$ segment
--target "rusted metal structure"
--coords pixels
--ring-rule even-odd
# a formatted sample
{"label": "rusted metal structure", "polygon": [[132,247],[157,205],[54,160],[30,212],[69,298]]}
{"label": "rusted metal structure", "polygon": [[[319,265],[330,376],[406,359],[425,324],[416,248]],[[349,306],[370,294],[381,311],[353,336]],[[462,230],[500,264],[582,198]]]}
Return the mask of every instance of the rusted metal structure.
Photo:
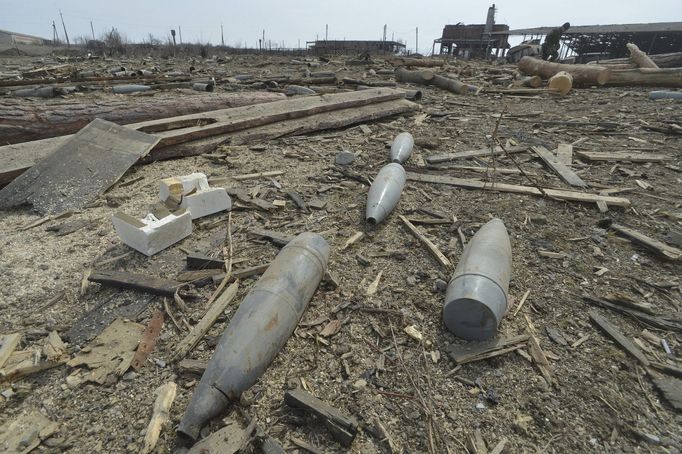
{"label": "rusted metal structure", "polygon": [[375,54],[380,53],[395,54],[404,53],[406,50],[406,45],[402,43],[394,41],[374,40],[318,40],[305,43],[309,51],[314,54],[334,54],[357,53],[364,53]]}
{"label": "rusted metal structure", "polygon": [[[619,58],[628,56],[627,43],[634,43],[642,50],[651,55],[676,52],[682,52],[682,22],[627,24],[572,26],[562,34],[562,50],[559,57],[565,58],[573,54],[577,55],[576,62],[582,63],[601,58]],[[541,38],[556,27],[538,27],[500,31],[493,31],[492,36],[506,39],[510,36],[523,36],[525,39]]]}
{"label": "rusted metal structure", "polygon": [[447,55],[455,55],[466,58],[471,57],[485,57],[491,54],[491,50],[495,49],[495,55],[504,54],[505,50],[509,48],[507,37],[504,32],[509,30],[509,26],[504,24],[495,24],[495,4],[489,6],[486,24],[479,24],[467,25],[460,23],[453,25],[446,25],[443,30],[442,37],[438,39],[434,40],[433,49],[434,54],[436,44],[440,45],[440,54]]}

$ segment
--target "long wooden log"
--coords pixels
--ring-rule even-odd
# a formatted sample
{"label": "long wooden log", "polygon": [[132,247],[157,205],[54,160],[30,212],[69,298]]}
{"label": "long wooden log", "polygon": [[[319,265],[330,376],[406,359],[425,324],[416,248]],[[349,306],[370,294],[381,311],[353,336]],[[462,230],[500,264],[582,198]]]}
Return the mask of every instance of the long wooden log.
{"label": "long wooden log", "polygon": [[[671,68],[682,67],[682,52],[676,52],[672,53],[649,55],[649,58],[660,68]],[[615,59],[610,59],[587,63],[591,65],[594,64],[608,66],[624,64],[630,64],[630,58],[619,58]]]}
{"label": "long wooden log", "polygon": [[519,61],[518,66],[519,70],[525,74],[530,75],[538,75],[546,79],[550,78],[561,71],[569,73],[573,78],[573,83],[575,86],[594,85],[604,85],[609,79],[611,73],[610,69],[596,65],[577,65],[554,63],[526,56]]}
{"label": "long wooden log", "polygon": [[[150,159],[167,159],[197,153],[181,148],[182,144],[221,135],[252,131],[266,137],[273,137],[335,128],[409,111],[417,106],[404,99],[404,91],[380,88],[322,96],[314,96],[221,110],[132,124],[129,127],[162,136],[161,142],[150,152]],[[7,184],[36,162],[46,157],[71,136],[61,136],[52,138],[0,147],[0,187]],[[218,137],[209,147],[216,145],[226,139]],[[337,111],[335,115],[322,115]],[[180,147],[170,151],[170,147]]]}
{"label": "long wooden log", "polygon": [[233,107],[237,107],[281,100],[286,98],[283,94],[264,92],[244,92],[180,97],[169,99],[154,100],[138,98],[125,98],[125,100],[101,100],[96,103],[66,102],[31,104],[14,100],[5,100],[0,103],[0,142],[10,144],[70,134],[78,131],[96,118],[102,119],[125,125],[134,123]]}
{"label": "long wooden log", "polygon": [[628,43],[626,46],[630,53],[630,58],[635,64],[641,68],[653,68],[657,69],[659,68],[655,62],[644,52],[640,50],[636,44],[632,43]]}
{"label": "long wooden log", "polygon": [[429,59],[407,58],[394,58],[389,60],[391,64],[395,66],[410,67],[440,67],[445,65],[445,61],[438,59]]}
{"label": "long wooden log", "polygon": [[414,83],[424,85],[434,85],[444,90],[459,94],[465,94],[474,92],[478,90],[478,87],[462,83],[462,82],[454,78],[437,75],[430,71],[421,70],[415,70],[411,71],[401,67],[395,70],[395,77],[398,82],[403,82]]}
{"label": "long wooden log", "polygon": [[611,75],[606,85],[611,86],[642,86],[657,87],[682,88],[682,68],[663,68],[659,69],[649,68],[637,68],[639,69],[621,70],[617,70],[611,71]]}

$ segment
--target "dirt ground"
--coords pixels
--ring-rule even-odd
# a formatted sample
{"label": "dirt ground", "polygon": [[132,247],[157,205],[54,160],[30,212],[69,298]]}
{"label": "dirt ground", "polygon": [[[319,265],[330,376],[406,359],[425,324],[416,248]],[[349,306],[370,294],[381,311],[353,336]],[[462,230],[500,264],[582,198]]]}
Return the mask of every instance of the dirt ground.
{"label": "dirt ground", "polygon": [[[682,307],[681,263],[668,261],[597,225],[604,217],[662,241],[672,232],[682,232],[682,137],[644,129],[649,125],[682,124],[680,102],[648,100],[645,88],[583,88],[562,97],[548,95],[522,96],[491,93],[463,96],[424,86],[420,112],[374,123],[300,137],[287,137],[249,146],[222,145],[211,154],[135,166],[90,209],[25,230],[19,229],[41,218],[28,207],[0,213],[0,334],[23,333],[21,348],[29,349],[55,329],[62,337],[95,307],[108,325],[114,313],[146,325],[155,309],[163,308],[163,297],[91,284],[81,293],[83,277],[91,269],[119,270],[174,279],[184,271],[187,251],[222,256],[229,216],[225,212],[195,221],[193,235],[150,258],[123,246],[109,220],[116,209],[141,218],[156,200],[160,178],[198,172],[217,178],[280,169],[280,176],[228,183],[269,200],[287,200],[286,206],[267,212],[239,203],[230,215],[235,270],[273,260],[280,248],[249,233],[259,227],[291,235],[306,231],[321,233],[333,247],[329,269],[339,285],[321,284],[299,326],[263,376],[224,416],[245,424],[244,415],[257,418],[258,425],[290,452],[298,449],[291,438],[304,440],[324,452],[390,453],[389,443],[373,432],[377,420],[383,424],[400,452],[464,452],[468,438],[478,430],[490,451],[505,439],[504,452],[680,452],[682,448],[681,417],[654,387],[644,368],[591,322],[583,295],[602,297],[617,292],[652,305],[655,313],[679,318]],[[140,452],[158,386],[173,380],[179,388],[155,452],[179,451],[174,432],[200,377],[183,372],[168,360],[178,343],[204,314],[214,283],[194,289],[201,297],[187,300],[187,313],[168,301],[181,330],[168,317],[146,367],[101,384],[67,385],[72,368],[63,365],[1,386],[0,424],[15,418],[23,412],[35,409],[60,425],[58,431],[34,452],[107,453]],[[491,192],[409,181],[393,214],[375,228],[364,223],[364,212],[368,186],[335,171],[336,153],[347,149],[359,156],[347,169],[371,179],[388,160],[388,146],[399,131],[411,131],[417,144],[407,166],[438,174],[533,186],[519,173],[489,175],[465,169],[425,169],[424,157],[489,146],[498,117],[504,111],[497,134],[500,139],[553,149],[585,138],[574,151],[626,151],[663,153],[671,159],[661,163],[591,162],[574,155],[573,169],[596,191],[618,187],[633,205],[600,213],[597,206],[530,195]],[[499,328],[500,337],[534,332],[549,361],[549,384],[526,349],[456,367],[447,354],[448,346],[466,343],[449,333],[440,320],[444,297],[441,280],[447,282],[453,272],[440,266],[398,219],[399,214],[418,219],[441,217],[452,222],[418,226],[455,265],[462,251],[458,227],[469,240],[481,225],[496,216],[504,221],[512,243],[513,269],[509,291],[510,307]],[[339,446],[321,422],[283,404],[284,391],[300,385],[346,414],[356,417],[362,427],[350,450]],[[681,334],[645,326],[622,314],[596,309],[631,339],[638,338],[649,360],[680,367]],[[194,64],[198,71],[263,75],[302,72],[285,57],[238,56],[218,64],[177,59],[165,63],[180,70]],[[237,297],[188,358],[208,360],[221,333],[257,277],[242,280]],[[541,187],[569,188],[531,152],[515,154],[517,163]],[[494,73],[486,63],[453,62],[451,70],[465,81],[489,88]],[[366,66],[345,66],[341,57],[317,69],[370,80],[394,80],[389,76],[370,76]],[[285,193],[294,190],[308,202],[316,198],[327,203],[323,209],[300,210]],[[0,63],[5,69],[46,65],[30,57],[2,57]],[[68,342],[71,357],[107,325],[102,325]],[[59,236],[49,228],[82,219],[90,223],[68,235]],[[342,320],[341,331],[325,340],[318,335],[330,320]],[[671,354],[641,337],[645,328],[667,341]],[[486,168],[489,158],[448,163]],[[358,230],[367,235],[344,251],[343,244]],[[496,168],[517,169],[508,157],[497,157]],[[407,335],[404,329],[412,325],[424,336],[421,342]],[[367,289],[381,271],[378,292],[367,297]],[[95,92],[71,97],[94,101],[103,94]],[[95,61],[76,63],[84,69],[104,63]],[[142,59],[130,59],[125,66],[142,66]],[[211,432],[224,424],[218,419],[208,428]],[[517,313],[517,304],[528,291],[526,302]],[[558,253],[555,257],[542,256],[540,250]],[[216,93],[232,89],[217,83]],[[379,60],[374,68],[391,68]],[[175,95],[198,96],[181,90]],[[247,450],[260,451],[253,442]]]}

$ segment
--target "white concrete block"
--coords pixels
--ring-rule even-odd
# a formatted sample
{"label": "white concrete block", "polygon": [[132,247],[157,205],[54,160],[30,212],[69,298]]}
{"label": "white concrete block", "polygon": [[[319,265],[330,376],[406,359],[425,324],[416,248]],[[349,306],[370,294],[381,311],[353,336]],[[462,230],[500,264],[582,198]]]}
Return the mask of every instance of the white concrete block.
{"label": "white concrete block", "polygon": [[195,173],[188,175],[163,179],[160,183],[159,196],[162,202],[171,209],[180,208],[185,208],[191,213],[192,219],[195,219],[222,211],[231,209],[231,199],[224,188],[210,188],[206,175],[202,173]]}
{"label": "white concrete block", "polygon": [[153,255],[183,239],[192,233],[192,217],[189,211],[183,210],[158,219],[152,213],[140,220],[121,212],[114,213],[112,219],[115,230],[123,242],[127,245],[148,256]]}

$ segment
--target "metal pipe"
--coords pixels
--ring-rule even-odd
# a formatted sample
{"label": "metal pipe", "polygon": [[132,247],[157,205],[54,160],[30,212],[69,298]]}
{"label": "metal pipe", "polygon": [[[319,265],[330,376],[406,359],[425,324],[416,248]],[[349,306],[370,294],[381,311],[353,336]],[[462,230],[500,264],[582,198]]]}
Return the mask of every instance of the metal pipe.
{"label": "metal pipe", "polygon": [[664,99],[675,99],[679,100],[682,99],[682,92],[674,91],[651,91],[649,94],[649,99],[653,100]]}
{"label": "metal pipe", "polygon": [[443,313],[443,319],[447,329],[457,336],[470,340],[484,340],[494,336],[501,319],[507,308],[507,294],[511,271],[511,246],[508,234],[503,222],[499,219],[493,219],[479,229],[465,249],[447,288]]}
{"label": "metal pipe", "polygon": [[397,205],[406,181],[406,175],[402,166],[397,163],[390,163],[380,169],[369,190],[366,209],[366,221],[371,224],[377,224],[384,220]]}
{"label": "metal pipe", "polygon": [[390,150],[390,162],[402,164],[408,160],[412,152],[414,144],[413,136],[408,132],[399,133],[394,140]]}
{"label": "metal pipe", "polygon": [[12,95],[16,97],[40,97],[47,98],[56,96],[56,92],[54,87],[49,86],[47,87],[43,87],[22,89],[12,92]]}
{"label": "metal pipe", "polygon": [[203,426],[215,417],[223,413],[229,402],[239,397],[241,393],[251,387],[263,373],[293,332],[326,271],[329,259],[330,248],[326,240],[318,234],[306,232],[297,236],[284,247],[241,303],[220,340],[197,387],[177,429],[179,435],[196,441]]}
{"label": "metal pipe", "polygon": [[113,87],[113,93],[120,94],[125,94],[137,92],[147,91],[152,88],[149,86],[143,85],[129,84],[123,85],[117,85]]}
{"label": "metal pipe", "polygon": [[196,91],[199,91],[212,92],[214,88],[214,84],[200,83],[195,83],[192,85],[192,89]]}

